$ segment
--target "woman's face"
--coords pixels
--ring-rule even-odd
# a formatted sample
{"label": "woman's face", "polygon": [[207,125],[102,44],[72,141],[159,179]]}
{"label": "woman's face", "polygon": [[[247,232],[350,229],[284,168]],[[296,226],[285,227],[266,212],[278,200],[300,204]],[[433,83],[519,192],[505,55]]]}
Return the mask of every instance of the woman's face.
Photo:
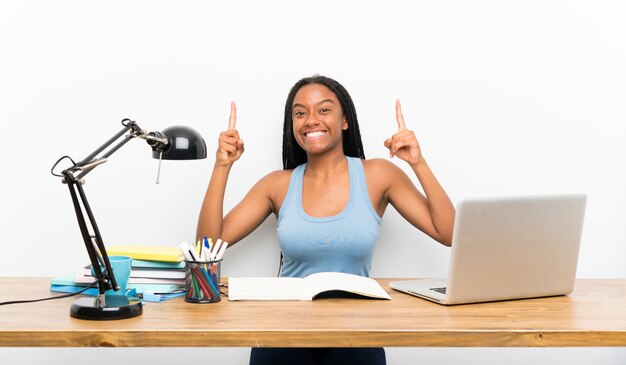
{"label": "woman's face", "polygon": [[294,136],[298,144],[309,154],[318,154],[336,148],[342,148],[342,131],[348,129],[348,124],[346,120],[340,103],[336,96],[330,89],[323,85],[319,84],[309,84],[300,88],[296,94],[292,106],[292,112],[293,130]]}

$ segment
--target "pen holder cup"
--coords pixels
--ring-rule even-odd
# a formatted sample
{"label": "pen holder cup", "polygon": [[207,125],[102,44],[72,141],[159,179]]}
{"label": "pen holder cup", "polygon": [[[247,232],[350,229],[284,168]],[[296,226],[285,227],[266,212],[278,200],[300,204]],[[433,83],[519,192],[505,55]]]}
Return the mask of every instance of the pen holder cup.
{"label": "pen holder cup", "polygon": [[185,301],[192,303],[212,303],[220,301],[220,294],[221,262],[223,260],[211,261],[191,261],[185,260]]}

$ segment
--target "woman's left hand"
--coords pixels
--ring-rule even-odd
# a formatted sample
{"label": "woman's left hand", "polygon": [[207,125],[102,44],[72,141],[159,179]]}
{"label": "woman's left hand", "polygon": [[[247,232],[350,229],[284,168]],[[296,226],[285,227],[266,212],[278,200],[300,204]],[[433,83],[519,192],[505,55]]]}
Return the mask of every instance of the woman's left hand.
{"label": "woman's left hand", "polygon": [[383,143],[390,151],[390,158],[396,156],[413,166],[417,165],[422,159],[421,149],[413,131],[407,129],[404,120],[401,109],[400,101],[396,100],[396,118],[398,126],[398,132],[394,134]]}

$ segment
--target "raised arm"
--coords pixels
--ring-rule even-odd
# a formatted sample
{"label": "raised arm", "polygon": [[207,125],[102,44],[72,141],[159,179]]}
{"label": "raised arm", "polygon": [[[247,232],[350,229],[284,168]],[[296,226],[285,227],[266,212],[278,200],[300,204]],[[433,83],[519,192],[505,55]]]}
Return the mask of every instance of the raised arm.
{"label": "raised arm", "polygon": [[244,151],[244,144],[236,128],[237,114],[235,102],[231,102],[231,108],[228,129],[220,134],[213,171],[208,185],[199,216],[196,235],[196,239],[200,239],[205,236],[215,239],[220,238],[232,245],[244,237],[261,224],[271,212],[268,202],[267,189],[264,178],[255,185],[241,202],[224,218],[223,205],[225,191],[230,171],[235,161],[239,159]]}
{"label": "raised arm", "polygon": [[396,156],[407,162],[417,177],[424,191],[425,195],[418,191],[409,178],[398,168],[391,168],[390,174],[391,178],[389,187],[387,191],[387,199],[406,220],[439,242],[447,246],[451,245],[455,211],[454,207],[446,193],[434,175],[423,156],[418,142],[413,131],[407,129],[403,116],[399,99],[396,103],[396,119],[398,126],[398,132],[386,140],[384,144],[390,151],[390,157]]}

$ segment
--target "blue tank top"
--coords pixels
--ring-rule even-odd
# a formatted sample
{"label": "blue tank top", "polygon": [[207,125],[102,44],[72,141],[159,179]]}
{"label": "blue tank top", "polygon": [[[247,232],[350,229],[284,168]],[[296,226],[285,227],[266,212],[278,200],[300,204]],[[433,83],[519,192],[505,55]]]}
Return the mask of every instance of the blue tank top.
{"label": "blue tank top", "polygon": [[358,158],[346,157],[348,162],[350,186],[349,200],[343,211],[336,215],[327,217],[311,217],[302,208],[302,191],[303,175],[306,168],[306,163],[296,167],[292,173],[287,195],[278,213],[277,237],[283,254],[283,264],[280,276],[293,277],[304,277],[314,273],[328,271],[349,273],[362,276],[369,276],[374,247],[380,233],[380,225],[382,221],[372,205],[368,194],[362,161]]}

